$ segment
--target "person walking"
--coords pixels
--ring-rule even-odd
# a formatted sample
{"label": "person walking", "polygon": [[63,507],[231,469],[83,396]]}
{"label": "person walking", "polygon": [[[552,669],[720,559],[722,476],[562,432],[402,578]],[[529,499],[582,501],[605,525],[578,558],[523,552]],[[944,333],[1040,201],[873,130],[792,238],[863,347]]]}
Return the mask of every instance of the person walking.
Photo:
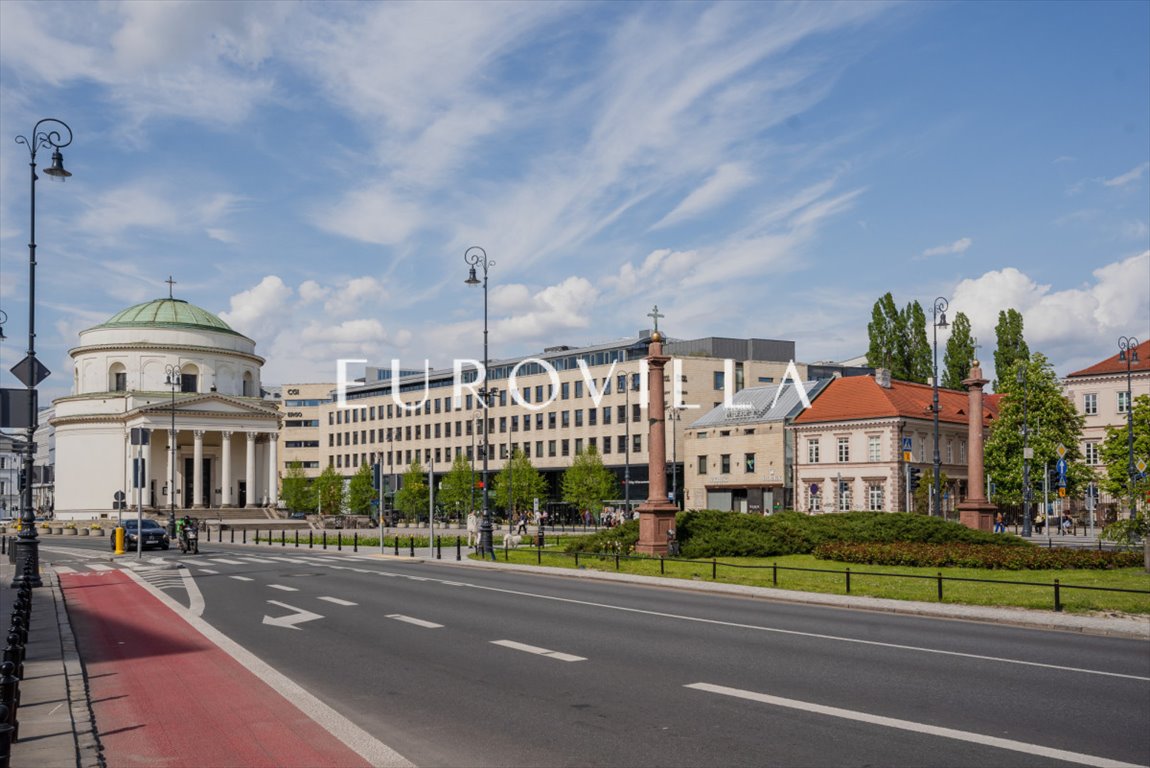
{"label": "person walking", "polygon": [[467,541],[468,547],[474,547],[476,543],[478,528],[477,516],[474,510],[470,510],[466,519]]}
{"label": "person walking", "polygon": [[1001,512],[998,512],[996,515],[994,525],[994,533],[1004,533],[1006,530],[1006,528],[1003,516]]}

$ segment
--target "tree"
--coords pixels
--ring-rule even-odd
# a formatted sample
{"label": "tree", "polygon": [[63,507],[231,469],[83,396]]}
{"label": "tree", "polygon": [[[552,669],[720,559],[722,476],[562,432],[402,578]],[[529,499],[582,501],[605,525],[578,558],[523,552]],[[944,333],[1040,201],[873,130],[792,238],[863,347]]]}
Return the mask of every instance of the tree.
{"label": "tree", "polygon": [[905,334],[905,351],[904,376],[898,377],[908,381],[926,384],[933,375],[933,358],[932,347],[926,331],[926,318],[924,310],[918,300],[908,304],[904,311],[903,329]]}
{"label": "tree", "polygon": [[474,473],[471,464],[461,452],[455,458],[449,473],[443,477],[437,493],[437,500],[442,508],[457,517],[463,517],[466,510],[470,510],[475,494],[475,490],[473,486]]}
{"label": "tree", "polygon": [[577,454],[572,464],[563,475],[562,484],[563,500],[575,505],[579,511],[589,511],[597,515],[602,509],[604,500],[618,497],[616,477],[603,464],[602,459],[595,447],[591,446]]}
{"label": "tree", "polygon": [[494,480],[492,489],[496,506],[506,509],[513,520],[517,509],[532,508],[535,497],[545,501],[548,493],[547,481],[524,454],[517,449],[510,460],[497,475]]}
{"label": "tree", "polygon": [[345,496],[344,482],[342,477],[337,474],[333,466],[329,465],[314,482],[314,489],[318,502],[321,515],[341,514],[343,507]]}
{"label": "tree", "polygon": [[942,387],[962,390],[962,382],[967,378],[975,356],[975,347],[971,332],[971,325],[967,316],[961,311],[955,315],[951,328],[951,334],[946,344],[943,365],[943,371],[940,382]]}
{"label": "tree", "polygon": [[869,345],[867,354],[868,364],[889,369],[893,379],[925,383],[931,374],[932,368],[931,348],[926,336],[925,315],[918,301],[910,303],[901,311],[896,307],[892,294],[888,292],[875,302],[872,309],[872,319],[868,326]]}
{"label": "tree", "polygon": [[372,503],[377,497],[377,492],[373,486],[371,466],[366,463],[361,463],[360,467],[350,480],[347,491],[347,505],[350,513],[361,515],[371,513]]}
{"label": "tree", "polygon": [[281,498],[289,511],[299,511],[310,512],[314,510],[316,505],[315,493],[310,481],[306,476],[300,462],[292,462],[288,466],[282,482]]}
{"label": "tree", "polygon": [[[933,489],[933,479],[934,475],[932,466],[923,469],[919,486],[912,494],[913,512],[920,514],[930,514],[931,497]],[[943,494],[950,494],[952,490],[949,485],[950,481],[946,473],[940,471],[940,489]],[[944,510],[949,507],[953,507],[953,504],[943,501]],[[938,517],[938,511],[933,512]]]}
{"label": "tree", "polygon": [[429,488],[426,481],[426,474],[418,460],[414,460],[403,475],[401,487],[395,494],[395,507],[408,520],[414,520],[429,510]]}
{"label": "tree", "polygon": [[1058,458],[1057,449],[1060,444],[1066,448],[1065,458],[1068,464],[1067,491],[1070,496],[1080,495],[1092,478],[1093,472],[1083,464],[1080,440],[1084,419],[1065,396],[1052,366],[1041,353],[1036,353],[1027,361],[1019,361],[1025,372],[1026,384],[1017,382],[1015,370],[1004,371],[1005,376],[999,383],[1001,398],[998,416],[990,425],[990,434],[985,446],[985,467],[995,486],[995,497],[1008,503],[1022,502],[1023,446],[1022,430],[1024,409],[1029,430],[1028,446],[1033,449],[1033,458],[1030,462],[1031,500],[1042,500],[1043,479],[1046,468],[1054,469]]}
{"label": "tree", "polygon": [[996,339],[996,349],[994,353],[995,379],[993,386],[995,392],[1000,391],[998,386],[1014,373],[1017,361],[1030,359],[1030,352],[1023,336],[1023,316],[1016,310],[1012,308],[999,312],[998,322],[995,329]]}
{"label": "tree", "polygon": [[867,355],[868,364],[873,367],[880,367],[893,370],[899,355],[899,349],[901,341],[901,332],[898,328],[902,318],[896,307],[891,292],[887,293],[875,302],[872,309],[872,319],[868,326],[869,345]]}
{"label": "tree", "polygon": [[[1100,451],[1100,456],[1104,469],[1104,474],[1100,481],[1101,487],[1115,498],[1128,500],[1132,494],[1136,498],[1144,498],[1150,490],[1150,480],[1145,473],[1140,477],[1136,465],[1134,470],[1136,476],[1132,488],[1129,471],[1129,435],[1127,425],[1123,424],[1109,427]],[[1134,399],[1133,416],[1133,458],[1135,466],[1140,459],[1150,464],[1150,396],[1140,395]]]}

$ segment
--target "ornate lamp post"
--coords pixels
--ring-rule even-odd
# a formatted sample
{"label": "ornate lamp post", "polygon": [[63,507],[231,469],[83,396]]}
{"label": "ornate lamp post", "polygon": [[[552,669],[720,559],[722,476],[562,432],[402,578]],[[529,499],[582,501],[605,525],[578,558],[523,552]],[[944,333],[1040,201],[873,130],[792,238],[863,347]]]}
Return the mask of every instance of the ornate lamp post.
{"label": "ornate lamp post", "polygon": [[624,382],[625,406],[624,416],[625,426],[625,459],[624,482],[624,494],[625,506],[624,519],[630,519],[631,513],[630,492],[631,488],[630,471],[630,429],[631,417],[629,399],[631,373],[623,370]]}
{"label": "ornate lamp post", "polygon": [[1137,351],[1138,342],[1137,338],[1124,336],[1119,339],[1119,360],[1126,362],[1127,380],[1127,389],[1126,408],[1128,439],[1128,484],[1130,496],[1129,516],[1133,520],[1136,511],[1135,488],[1136,470],[1134,460],[1133,418],[1132,377],[1132,364],[1139,362]]}
{"label": "ornate lamp post", "polygon": [[1016,371],[1016,381],[1024,387],[1023,419],[1022,431],[1023,439],[1023,475],[1022,479],[1023,489],[1023,537],[1030,537],[1032,533],[1030,509],[1031,499],[1030,474],[1030,461],[1032,457],[1032,450],[1029,446],[1028,403],[1028,377],[1027,373],[1028,361],[1019,361]]}
{"label": "ornate lamp post", "polygon": [[[15,541],[15,564],[13,588],[25,582],[34,587],[42,586],[39,570],[38,547],[38,536],[35,530],[32,487],[34,478],[34,442],[38,416],[36,385],[50,374],[36,358],[35,345],[35,294],[36,254],[35,222],[36,204],[36,159],[38,151],[43,148],[53,148],[51,166],[43,171],[52,178],[61,181],[72,175],[64,168],[61,150],[72,142],[73,135],[69,126],[60,119],[48,118],[36,122],[30,138],[20,135],[15,137],[16,143],[26,145],[30,155],[30,228],[29,253],[28,315],[29,319],[27,356],[12,370],[26,386],[28,410],[23,462],[24,484],[21,490],[21,529]],[[30,565],[32,574],[25,576],[25,569]]]}
{"label": "ornate lamp post", "polygon": [[932,513],[942,517],[940,470],[941,463],[939,445],[940,441],[939,430],[939,398],[937,348],[937,329],[948,327],[945,313],[948,307],[948,301],[942,297],[937,297],[933,306],[933,342],[932,361],[933,373],[932,377],[933,391],[932,407],[933,419],[933,475],[932,494],[933,504]]}
{"label": "ornate lamp post", "polygon": [[483,497],[482,517],[479,528],[479,549],[481,557],[489,553],[493,561],[496,559],[493,546],[493,528],[489,503],[489,458],[490,450],[487,409],[489,408],[488,395],[493,393],[487,385],[486,375],[489,361],[488,342],[488,270],[496,262],[488,258],[484,249],[475,245],[465,251],[464,258],[469,267],[469,275],[465,283],[469,285],[479,285],[480,281],[477,277],[477,266],[483,269],[484,318],[483,338],[484,342],[484,382],[479,392],[483,407],[483,465],[482,469]]}
{"label": "ornate lamp post", "polygon": [[165,384],[171,388],[171,422],[169,434],[169,461],[170,467],[169,490],[169,510],[168,533],[170,537],[175,537],[176,517],[175,507],[177,446],[176,447],[177,434],[175,424],[175,395],[181,384],[181,377],[179,365],[170,364],[165,366]]}
{"label": "ornate lamp post", "polygon": [[672,435],[672,476],[671,499],[672,503],[678,508],[677,478],[677,425],[680,420],[680,410],[673,405],[668,405],[667,410],[667,420],[671,423]]}

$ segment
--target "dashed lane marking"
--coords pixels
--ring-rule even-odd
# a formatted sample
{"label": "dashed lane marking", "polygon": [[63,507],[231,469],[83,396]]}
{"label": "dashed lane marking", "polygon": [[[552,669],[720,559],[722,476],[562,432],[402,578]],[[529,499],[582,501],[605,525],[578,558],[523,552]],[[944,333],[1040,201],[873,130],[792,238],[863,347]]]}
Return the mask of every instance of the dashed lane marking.
{"label": "dashed lane marking", "polygon": [[292,592],[299,591],[297,588],[289,586],[276,584],[269,584],[268,587],[279,590],[288,592]]}
{"label": "dashed lane marking", "polygon": [[199,572],[203,574],[212,575],[218,575],[219,571],[211,569],[203,568],[198,568]]}
{"label": "dashed lane marking", "polygon": [[317,599],[343,606],[354,606],[358,605],[357,603],[339,598],[327,596],[321,596]]}
{"label": "dashed lane marking", "polygon": [[425,628],[442,628],[444,625],[403,615],[399,614],[386,615],[388,618]]}
{"label": "dashed lane marking", "polygon": [[496,645],[558,660],[567,662],[586,661],[586,658],[571,654],[564,653],[509,640],[490,641]]}
{"label": "dashed lane marking", "polygon": [[967,742],[1099,768],[1137,768],[1137,765],[1103,757],[1067,751],[1029,743],[867,713],[822,705],[755,692],[706,683],[695,683],[684,686],[687,688],[844,719]]}
{"label": "dashed lane marking", "polygon": [[233,575],[233,576],[228,577],[233,579],[246,582],[250,582],[254,580],[254,579],[248,577],[242,576]]}

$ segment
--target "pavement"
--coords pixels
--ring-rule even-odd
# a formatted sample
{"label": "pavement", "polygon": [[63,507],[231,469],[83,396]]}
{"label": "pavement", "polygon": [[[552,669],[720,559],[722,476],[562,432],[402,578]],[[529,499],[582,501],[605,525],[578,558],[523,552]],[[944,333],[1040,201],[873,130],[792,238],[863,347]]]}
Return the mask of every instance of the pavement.
{"label": "pavement", "polygon": [[[35,589],[19,711],[20,739],[12,746],[11,768],[103,768],[107,766],[226,767],[404,765],[404,760],[364,734],[351,734],[324,719],[324,704],[307,705],[304,691],[268,684],[249,669],[259,661],[244,665],[221,647],[228,642],[197,617],[185,616],[185,623],[170,620],[177,607],[154,598],[132,574],[118,570],[81,575],[56,573],[42,552],[42,588]],[[1133,638],[1150,642],[1150,617],[1103,616],[809,593],[697,581],[683,581],[616,573],[465,560],[459,562],[470,567],[546,573],[565,577],[634,583],[775,600]],[[9,587],[14,571],[5,559],[0,564],[0,620],[7,621],[15,595]],[[178,705],[183,714],[177,722],[164,715]],[[432,560],[434,553],[426,548],[415,550],[418,558]],[[225,737],[230,732],[245,732],[243,743]],[[77,635],[83,639],[84,659],[78,654]],[[454,553],[443,552],[443,559],[454,561]],[[164,678],[175,684],[155,685]],[[402,548],[400,558],[411,559]]]}

